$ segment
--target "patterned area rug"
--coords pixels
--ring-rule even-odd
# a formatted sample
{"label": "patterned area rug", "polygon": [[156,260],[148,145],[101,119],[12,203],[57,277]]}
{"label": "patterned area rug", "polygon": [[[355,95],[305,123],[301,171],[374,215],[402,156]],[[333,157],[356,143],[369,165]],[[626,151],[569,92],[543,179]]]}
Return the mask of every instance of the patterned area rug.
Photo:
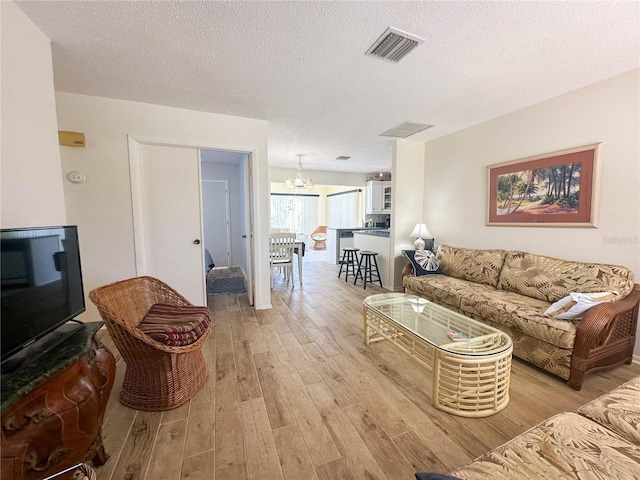
{"label": "patterned area rug", "polygon": [[229,277],[217,278],[213,280],[212,285],[210,289],[209,294],[219,295],[220,294],[231,294],[242,293],[246,291],[243,276],[237,277]]}

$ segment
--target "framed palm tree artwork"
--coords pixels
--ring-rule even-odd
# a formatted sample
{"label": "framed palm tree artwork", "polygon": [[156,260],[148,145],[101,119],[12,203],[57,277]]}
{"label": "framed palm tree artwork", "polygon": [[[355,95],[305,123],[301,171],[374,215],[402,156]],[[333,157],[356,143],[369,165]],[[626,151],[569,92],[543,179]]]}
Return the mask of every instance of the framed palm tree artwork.
{"label": "framed palm tree artwork", "polygon": [[598,143],[492,165],[488,165],[488,191],[487,226],[597,227],[599,200],[599,178],[602,143]]}

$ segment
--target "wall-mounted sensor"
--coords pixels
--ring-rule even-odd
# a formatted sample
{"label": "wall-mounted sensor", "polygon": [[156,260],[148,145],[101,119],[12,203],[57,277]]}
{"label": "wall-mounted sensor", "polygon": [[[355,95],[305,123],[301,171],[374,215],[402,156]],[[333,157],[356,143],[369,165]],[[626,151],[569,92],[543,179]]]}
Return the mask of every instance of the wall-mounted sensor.
{"label": "wall-mounted sensor", "polygon": [[58,131],[59,137],[59,144],[64,146],[77,147],[86,147],[85,136],[83,133],[79,132],[62,131]]}
{"label": "wall-mounted sensor", "polygon": [[82,183],[86,180],[86,175],[81,172],[76,171],[72,171],[67,174],[67,177],[70,182],[75,183],[77,184]]}

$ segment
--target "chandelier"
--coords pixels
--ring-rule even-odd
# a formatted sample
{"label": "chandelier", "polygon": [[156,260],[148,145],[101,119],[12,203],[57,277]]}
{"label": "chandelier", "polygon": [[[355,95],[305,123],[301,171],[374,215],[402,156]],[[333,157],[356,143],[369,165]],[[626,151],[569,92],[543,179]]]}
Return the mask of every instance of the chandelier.
{"label": "chandelier", "polygon": [[301,159],[302,155],[298,153],[298,161],[297,174],[295,179],[289,177],[284,181],[284,186],[291,189],[302,189],[315,186],[314,185],[310,178],[304,178],[302,171]]}

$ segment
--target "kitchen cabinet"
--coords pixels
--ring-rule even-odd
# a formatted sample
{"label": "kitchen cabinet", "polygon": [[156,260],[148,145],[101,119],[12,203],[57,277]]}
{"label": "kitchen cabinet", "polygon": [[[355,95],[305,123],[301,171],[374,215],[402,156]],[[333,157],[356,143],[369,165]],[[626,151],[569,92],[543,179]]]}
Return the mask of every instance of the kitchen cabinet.
{"label": "kitchen cabinet", "polygon": [[385,184],[384,186],[383,184],[382,202],[383,212],[386,213],[391,213],[391,190],[392,188],[390,184]]}
{"label": "kitchen cabinet", "polygon": [[368,181],[366,184],[365,209],[367,214],[387,214],[391,213],[391,186],[390,182],[372,181]]}

